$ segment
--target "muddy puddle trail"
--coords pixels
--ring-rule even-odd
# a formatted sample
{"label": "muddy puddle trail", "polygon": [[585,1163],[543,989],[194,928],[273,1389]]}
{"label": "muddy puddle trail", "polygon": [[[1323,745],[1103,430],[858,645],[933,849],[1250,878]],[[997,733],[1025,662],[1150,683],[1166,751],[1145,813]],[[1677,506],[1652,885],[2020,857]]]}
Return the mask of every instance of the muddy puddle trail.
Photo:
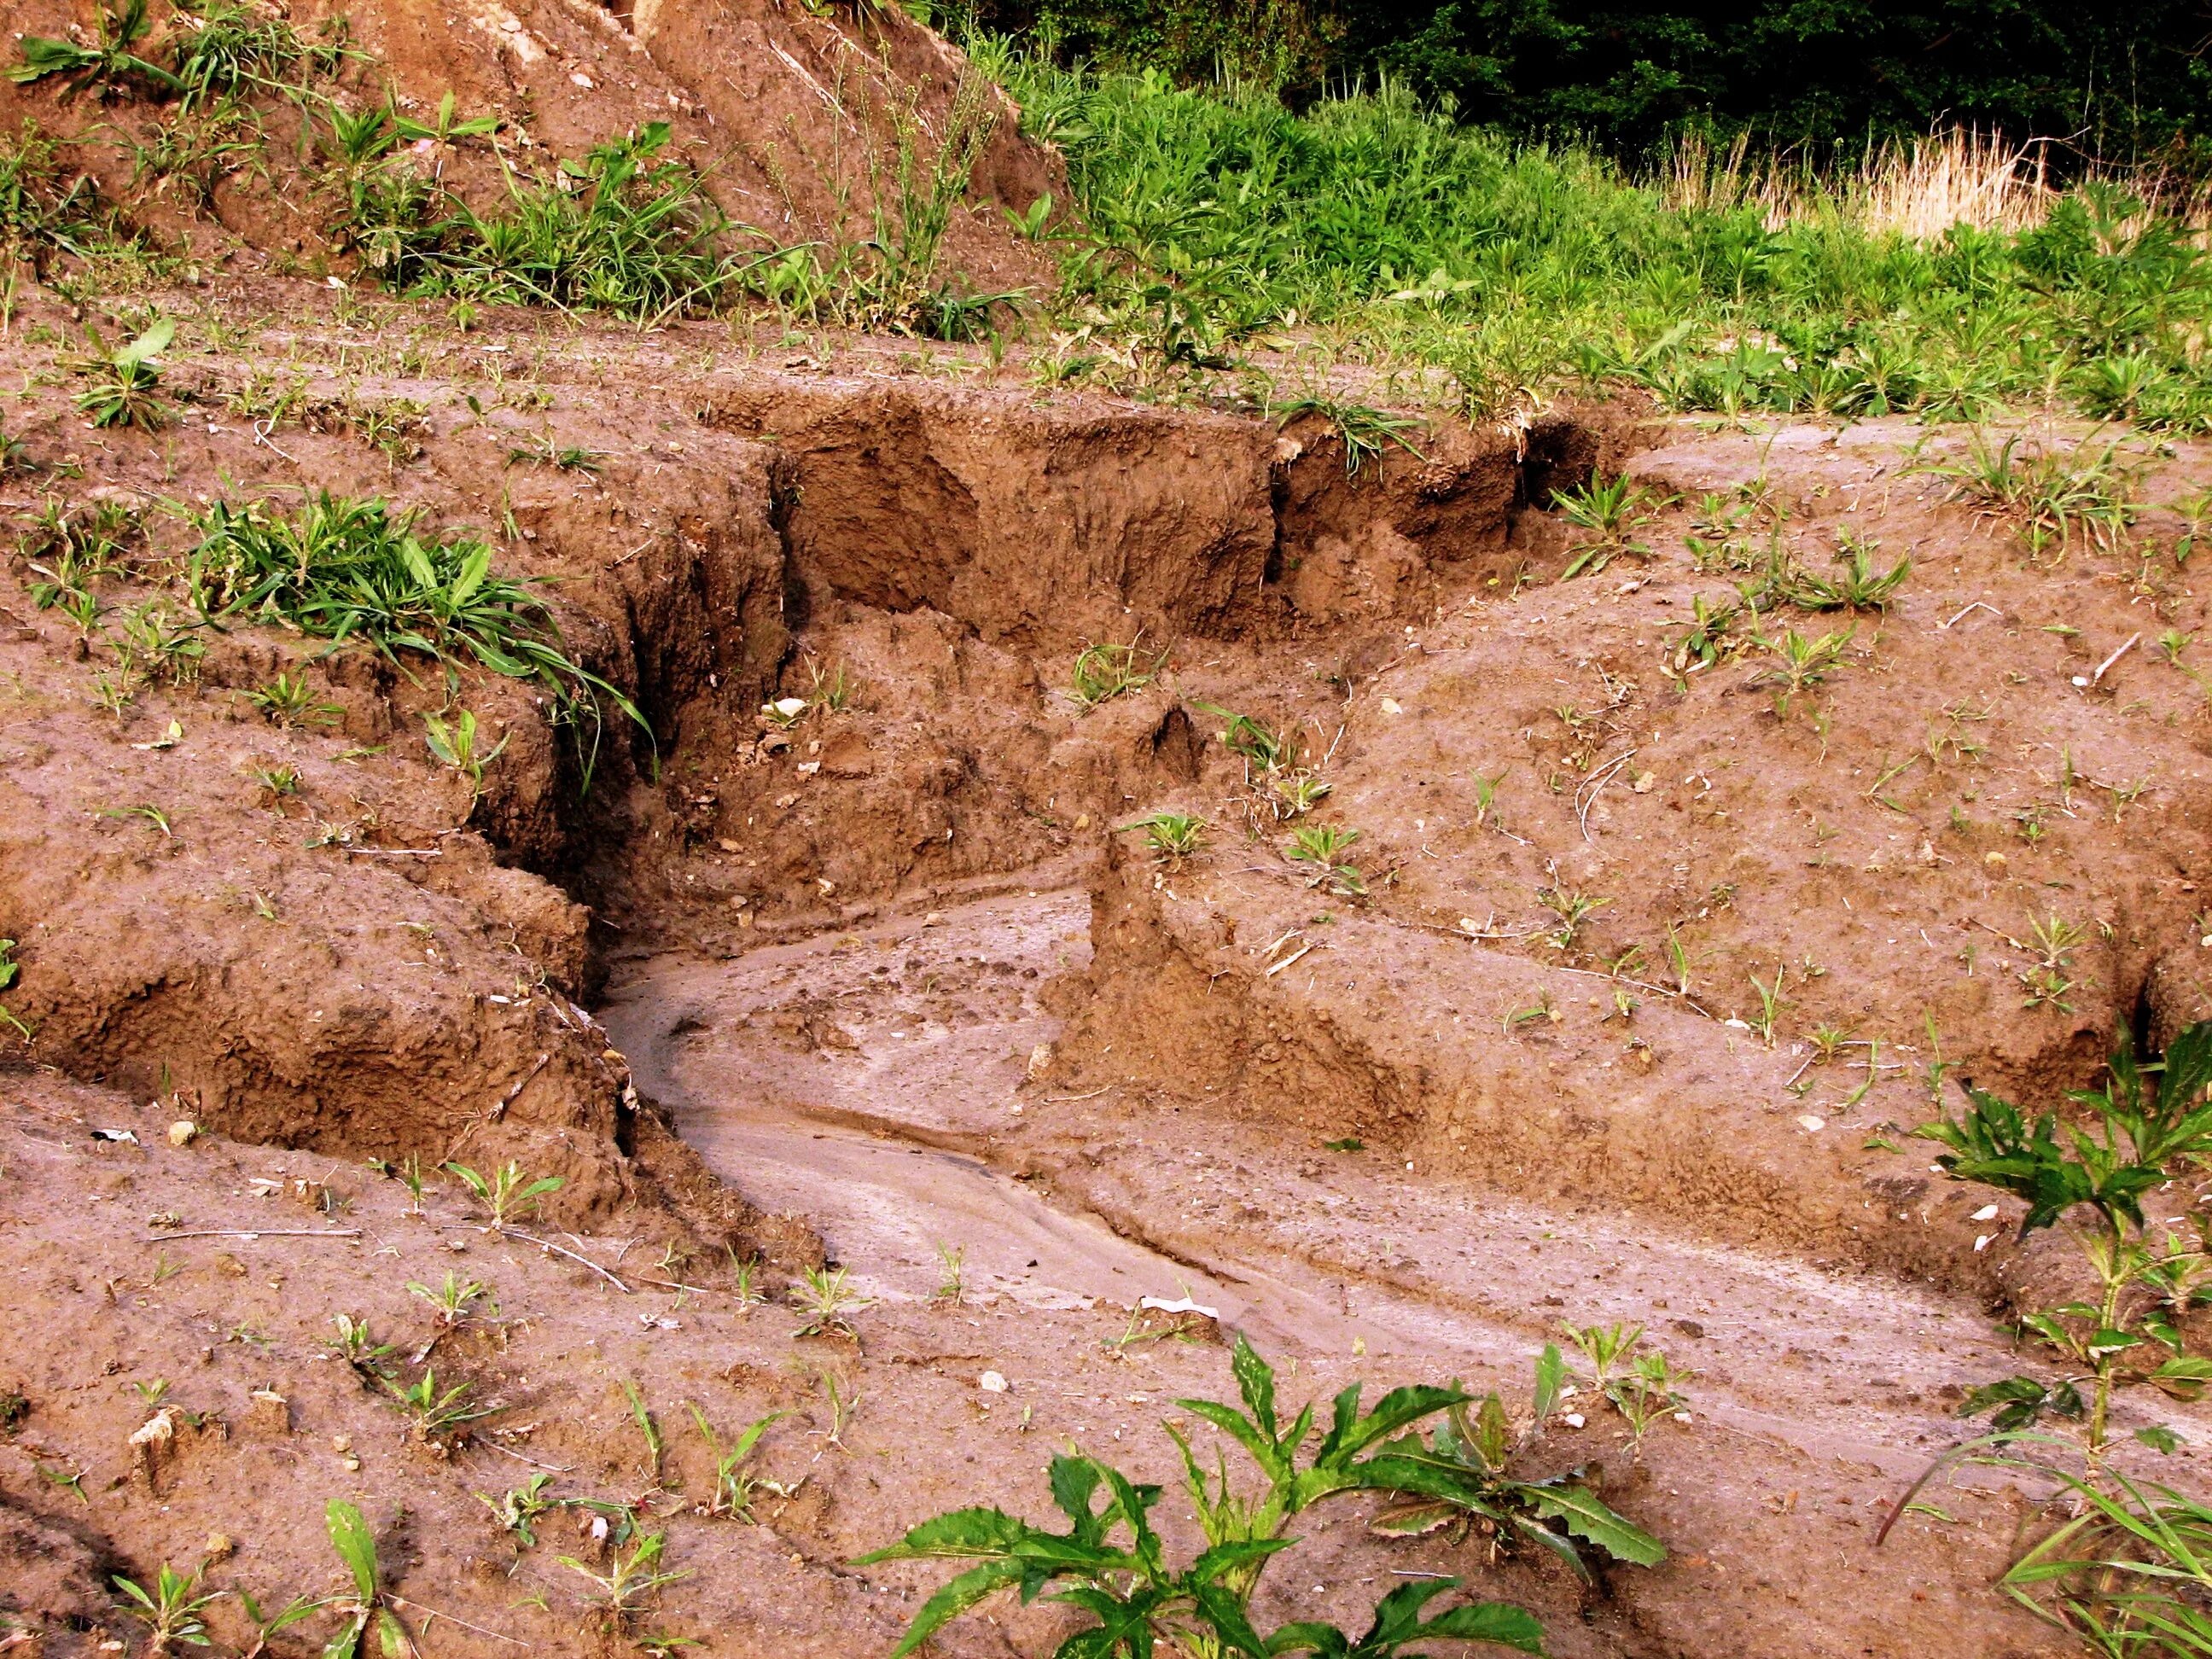
{"label": "muddy puddle trail", "polygon": [[683,1136],[755,1204],[804,1215],[869,1295],[924,1300],[938,1293],[955,1255],[964,1288],[1042,1310],[1188,1298],[1278,1352],[1384,1356],[1435,1370],[1517,1372],[1563,1323],[1641,1322],[1678,1363],[1696,1369],[1693,1414],[1806,1452],[1907,1474],[1960,1432],[1952,1412],[1965,1381],[2008,1373],[2013,1356],[1978,1306],[1929,1287],[1742,1250],[1615,1215],[1547,1207],[1419,1171],[1371,1150],[1310,1146],[1210,1101],[1169,1102],[1117,1087],[1067,1096],[1025,1085],[1030,1057],[1055,1041],[1061,1023],[1047,1006],[1054,977],[1088,963],[1089,901],[1081,889],[1038,885],[830,934],[764,945],[726,962],[676,951],[617,963],[602,1015],[642,1087],[672,1109]]}

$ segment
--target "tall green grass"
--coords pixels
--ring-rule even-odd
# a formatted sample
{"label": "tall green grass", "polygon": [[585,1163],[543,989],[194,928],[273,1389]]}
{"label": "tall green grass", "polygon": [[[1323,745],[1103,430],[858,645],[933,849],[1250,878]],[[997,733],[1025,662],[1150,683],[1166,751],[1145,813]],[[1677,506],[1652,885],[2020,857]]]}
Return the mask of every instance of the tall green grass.
{"label": "tall green grass", "polygon": [[1420,371],[1474,415],[1494,414],[1574,382],[1630,381],[1677,410],[1880,414],[1978,419],[2008,410],[2057,408],[2185,430],[2212,426],[2212,371],[2203,343],[2212,313],[2212,263],[2186,227],[2110,184],[2089,184],[2056,199],[2043,223],[2016,234],[1960,224],[1927,239],[1867,227],[1847,186],[1801,192],[1784,220],[1753,204],[1671,206],[1665,191],[1585,151],[1516,143],[1449,120],[1398,88],[1325,100],[1300,114],[1255,89],[1175,88],[1164,76],[1066,69],[981,38],[973,48],[1022,103],[1027,130],[1061,146],[1089,233],[1068,251],[1066,304],[1127,323],[1149,312],[1164,334],[1196,335],[1204,349],[1274,333],[1312,339],[1330,353],[1401,371]]}

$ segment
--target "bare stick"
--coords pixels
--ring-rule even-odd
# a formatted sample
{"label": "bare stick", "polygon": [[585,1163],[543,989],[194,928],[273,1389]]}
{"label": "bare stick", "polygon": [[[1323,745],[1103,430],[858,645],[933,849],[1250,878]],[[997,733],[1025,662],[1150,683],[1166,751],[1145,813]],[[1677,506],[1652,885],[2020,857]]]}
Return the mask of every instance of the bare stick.
{"label": "bare stick", "polygon": [[1578,820],[1583,840],[1588,843],[1591,839],[1588,826],[1589,813],[1604,784],[1631,758],[1638,751],[1632,747],[1605,765],[1584,787],[1588,791],[1588,800],[1581,800],[1578,790]]}
{"label": "bare stick", "polygon": [[1990,611],[1992,615],[2002,615],[1996,608],[1980,599],[1970,604],[1948,620],[1938,625],[1938,631],[1947,631],[1970,613],[1978,609]]}
{"label": "bare stick", "polygon": [[252,1240],[264,1237],[360,1237],[361,1230],[306,1230],[263,1229],[259,1230],[217,1230],[162,1232],[143,1236],[140,1243],[204,1237],[231,1237]]}
{"label": "bare stick", "polygon": [[632,1294],[630,1288],[611,1273],[578,1252],[510,1227],[499,1225],[489,1229],[503,1236],[532,1243],[546,1251],[562,1255],[585,1267],[607,1281],[625,1295]]}
{"label": "bare stick", "polygon": [[2090,682],[2093,686],[2100,684],[2106,672],[2130,649],[2139,641],[2142,635],[2139,631],[2134,634],[2100,664],[2093,675]]}

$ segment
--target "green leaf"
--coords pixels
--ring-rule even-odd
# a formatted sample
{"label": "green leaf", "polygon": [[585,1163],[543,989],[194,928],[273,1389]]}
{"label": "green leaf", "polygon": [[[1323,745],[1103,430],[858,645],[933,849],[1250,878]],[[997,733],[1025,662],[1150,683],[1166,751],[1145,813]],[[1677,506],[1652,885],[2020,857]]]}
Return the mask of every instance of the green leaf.
{"label": "green leaf", "polygon": [[1566,1367],[1561,1352],[1556,1344],[1547,1343],[1536,1363],[1533,1409],[1535,1420],[1540,1426],[1549,1416],[1559,1398],[1566,1376]]}
{"label": "green leaf", "polygon": [[2171,1455],[2183,1443],[2181,1437],[2172,1429],[2161,1425],[2152,1425],[2141,1427],[2133,1431],[2135,1439],[2162,1454]]}
{"label": "green leaf", "polygon": [[1349,1659],[1351,1646],[1349,1639],[1341,1631],[1328,1624],[1315,1621],[1304,1621],[1284,1625],[1268,1637],[1266,1646],[1269,1656],[1309,1651],[1320,1656],[1320,1659]]}
{"label": "green leaf", "polygon": [[380,1608],[378,1613],[377,1626],[380,1648],[384,1659],[408,1659],[414,1652],[414,1645],[404,1626],[392,1610]]}
{"label": "green leaf", "polygon": [[1238,1383],[1240,1393],[1256,1425],[1273,1440],[1277,1430],[1273,1370],[1241,1334],[1237,1338],[1232,1357],[1232,1373]]}
{"label": "green leaf", "polygon": [[[894,1650],[890,1659],[898,1659],[912,1651],[943,1626],[997,1590],[1012,1585],[1023,1577],[1023,1565],[1014,1561],[994,1561],[960,1574],[936,1592],[918,1613],[899,1644]],[[860,1559],[863,1563],[888,1558],[890,1551]]]}
{"label": "green leaf", "polygon": [[975,1507],[945,1513],[912,1528],[898,1543],[855,1559],[855,1565],[869,1565],[885,1560],[941,1557],[958,1558],[1006,1555],[1025,1542],[1054,1537],[996,1508]]}
{"label": "green leaf", "polygon": [[1666,1559],[1667,1550],[1657,1540],[1620,1516],[1584,1488],[1528,1486],[1519,1488],[1540,1516],[1562,1521],[1570,1533],[1598,1546],[1613,1558],[1645,1566],[1655,1566]]}
{"label": "green leaf", "polygon": [[356,1507],[343,1499],[331,1499],[326,1506],[326,1523],[332,1545],[352,1574],[361,1599],[366,1602],[373,1600],[377,1593],[377,1557],[374,1536]]}
{"label": "green leaf", "polygon": [[2212,1381],[2212,1359],[2184,1356],[2167,1360],[2150,1374],[2148,1380],[2163,1392],[2178,1400],[2192,1401],[2199,1397]]}
{"label": "green leaf", "polygon": [[1525,1609],[1505,1603],[1483,1602],[1455,1607],[1424,1626],[1420,1634],[1488,1643],[1537,1656],[1545,1655],[1542,1624]]}

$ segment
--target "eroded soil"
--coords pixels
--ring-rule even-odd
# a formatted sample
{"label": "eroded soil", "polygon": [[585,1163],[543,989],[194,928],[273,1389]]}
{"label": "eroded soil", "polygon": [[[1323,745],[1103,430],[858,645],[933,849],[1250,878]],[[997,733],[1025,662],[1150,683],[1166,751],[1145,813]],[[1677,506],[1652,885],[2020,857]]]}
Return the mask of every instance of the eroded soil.
{"label": "eroded soil", "polygon": [[[2038,1104],[2087,1083],[2118,1024],[2155,1038],[2203,1013],[2204,696],[2153,643],[2204,619],[2155,508],[2130,545],[2030,562],[2010,525],[1953,501],[1901,425],[1717,434],[1583,410],[1522,434],[1445,434],[1353,479],[1325,431],[1031,389],[969,352],[777,354],[709,329],[451,331],[418,311],[269,319],[243,347],[177,352],[191,419],[160,437],[87,434],[24,334],[5,347],[35,472],[7,480],[11,505],[384,493],[441,522],[497,526],[502,568],[550,578],[564,638],[643,710],[651,734],[607,726],[586,796],[570,738],[516,683],[471,669],[453,686],[264,626],[209,635],[198,677],[94,705],[112,647],[34,601],[30,553],[0,602],[0,933],[22,941],[0,1166],[1,1392],[24,1402],[0,1440],[1,1607],[52,1655],[125,1638],[105,1580],[193,1562],[270,1605],[336,1586],[322,1504],[357,1501],[429,1652],[583,1651],[614,1642],[584,1599],[611,1558],[579,1508],[542,1516],[532,1548],[482,1504],[544,1474],[555,1497],[631,1504],[683,1574],[633,1630],[738,1656],[883,1652],[941,1572],[848,1564],[932,1512],[979,1502],[1040,1514],[1048,1451],[1067,1443],[1172,1482],[1174,1398],[1228,1393],[1227,1333],[1249,1334],[1305,1394],[1455,1376],[1522,1398],[1531,1357],[1566,1322],[1639,1321],[1692,1379],[1687,1412],[1632,1447],[1610,1414],[1553,1428],[1538,1462],[1601,1465],[1606,1499],[1668,1543],[1669,1560],[1590,1585],[1476,1540],[1370,1538],[1358,1504],[1317,1518],[1264,1608],[1352,1624],[1403,1573],[1454,1571],[1542,1613],[1560,1655],[2029,1655],[2067,1646],[1990,1587],[2043,1515],[2044,1492],[1962,1472],[1875,1551],[1881,1516],[1960,1425],[1963,1389],[2021,1366],[1992,1322],[2010,1287],[2058,1272],[1913,1151],[1930,1060]],[[1743,539],[1823,570],[1844,530],[1915,562],[1886,611],[1776,613],[1759,629],[1856,630],[1830,678],[1779,710],[1756,647],[1686,672],[1683,623],[1752,573],[1692,560],[1706,493],[1743,509]],[[1557,581],[1573,553],[1540,489],[1621,464],[1676,501],[1596,574]],[[498,1409],[436,1449],[335,1351],[337,1313]],[[443,1177],[416,1204],[389,1169],[414,1156],[564,1176],[545,1207],[500,1233]],[[1206,704],[1294,731],[1331,793],[1294,823]],[[685,1401],[726,1433],[771,1409],[756,1524],[703,1514],[712,1470]],[[95,591],[106,612],[179,605],[179,522],[156,511]],[[1062,689],[1081,644],[1138,632],[1168,659],[1152,684],[1085,712]],[[421,718],[458,696],[509,741],[480,797],[425,750]],[[938,1640],[945,1653],[1048,1652],[1065,1613],[994,1603]],[[846,1335],[795,1338],[785,1288],[826,1259],[870,1299]],[[301,374],[324,415],[259,437],[222,400],[269,372]],[[1355,829],[1360,896],[1283,856],[1296,823]],[[2031,917],[2078,924],[2064,996],[2028,1003]],[[1161,862],[1123,825],[1170,807],[1209,821],[1203,850]],[[281,669],[307,676],[330,719],[272,725],[246,696]],[[403,395],[422,413],[411,452],[371,447],[358,410]],[[2147,458],[2141,497],[2160,502],[2206,481],[2197,453]],[[426,1298],[450,1270],[489,1290],[442,1336]],[[513,461],[537,437],[596,453],[596,472]],[[1564,943],[1543,891],[1604,900]],[[666,1433],[657,1471],[621,1385],[629,1381]],[[249,1639],[229,1601],[210,1615],[225,1644]],[[1771,1032],[1752,987],[1783,975]],[[787,729],[762,702],[811,698]]]}

